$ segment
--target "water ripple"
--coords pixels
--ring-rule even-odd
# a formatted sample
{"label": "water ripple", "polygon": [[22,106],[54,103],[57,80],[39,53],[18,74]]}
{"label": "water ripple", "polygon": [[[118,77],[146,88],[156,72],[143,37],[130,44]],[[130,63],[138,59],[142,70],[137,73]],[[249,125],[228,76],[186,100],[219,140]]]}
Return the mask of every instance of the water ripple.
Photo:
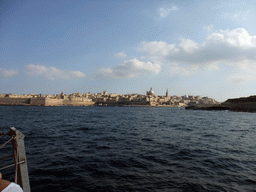
{"label": "water ripple", "polygon": [[[7,132],[10,126],[14,126],[25,134],[25,140],[30,181],[32,191],[98,191],[214,191],[256,191],[256,139],[256,121],[253,114],[218,111],[189,111],[182,108],[114,107],[40,107],[0,106],[0,131]],[[2,172],[6,179],[13,180],[14,176],[13,168]],[[1,151],[3,155],[11,150],[9,145]]]}

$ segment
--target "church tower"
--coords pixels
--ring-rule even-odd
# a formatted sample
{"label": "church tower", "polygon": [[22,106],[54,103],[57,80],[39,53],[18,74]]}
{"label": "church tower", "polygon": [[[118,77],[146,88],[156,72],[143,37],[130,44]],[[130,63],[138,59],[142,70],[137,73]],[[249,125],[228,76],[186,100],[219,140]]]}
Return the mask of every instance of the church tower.
{"label": "church tower", "polygon": [[166,97],[169,97],[169,93],[167,88],[166,91]]}

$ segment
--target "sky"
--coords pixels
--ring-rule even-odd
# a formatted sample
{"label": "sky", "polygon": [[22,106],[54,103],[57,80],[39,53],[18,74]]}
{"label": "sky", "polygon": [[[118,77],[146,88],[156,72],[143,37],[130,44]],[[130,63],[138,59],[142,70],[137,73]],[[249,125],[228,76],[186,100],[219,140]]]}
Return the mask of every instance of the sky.
{"label": "sky", "polygon": [[208,0],[200,1],[194,0],[160,1],[142,0],[53,0],[0,0],[0,93],[29,94],[60,94],[62,91],[67,94],[76,93],[99,93],[105,91],[112,93],[130,94],[135,93],[144,94],[152,87],[156,95],[164,95],[167,88],[170,95],[196,95],[207,96],[221,102],[229,98],[244,97],[256,94],[256,33],[255,16],[256,5],[254,1],[245,1]]}

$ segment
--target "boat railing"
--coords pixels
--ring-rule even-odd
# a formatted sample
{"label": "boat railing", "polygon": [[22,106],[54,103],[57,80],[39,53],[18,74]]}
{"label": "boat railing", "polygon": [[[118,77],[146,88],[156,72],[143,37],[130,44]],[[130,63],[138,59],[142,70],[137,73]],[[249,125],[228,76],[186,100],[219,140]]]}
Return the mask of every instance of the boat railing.
{"label": "boat railing", "polygon": [[14,163],[3,167],[0,167],[0,171],[8,168],[13,167],[15,168],[15,178],[14,182],[20,185],[24,192],[30,192],[30,188],[28,172],[27,165],[25,149],[24,140],[24,134],[17,130],[13,127],[11,127],[9,132],[5,133],[0,132],[1,137],[0,138],[1,139],[5,137],[5,136],[9,136],[11,138],[6,141],[6,142],[1,145],[0,144],[0,149],[2,149],[7,143],[12,142],[13,155],[6,156],[4,157],[0,157],[0,161],[1,160],[13,157],[14,161]]}

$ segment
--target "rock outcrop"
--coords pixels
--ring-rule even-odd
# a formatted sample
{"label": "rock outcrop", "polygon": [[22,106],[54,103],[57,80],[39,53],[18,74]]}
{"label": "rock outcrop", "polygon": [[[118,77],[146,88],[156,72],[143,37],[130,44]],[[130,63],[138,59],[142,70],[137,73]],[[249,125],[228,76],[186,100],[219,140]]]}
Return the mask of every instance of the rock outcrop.
{"label": "rock outcrop", "polygon": [[240,98],[229,99],[224,102],[220,104],[204,105],[195,105],[186,107],[186,109],[201,110],[228,110],[232,111],[251,112],[256,112],[256,96],[252,96],[248,97],[244,97]]}

